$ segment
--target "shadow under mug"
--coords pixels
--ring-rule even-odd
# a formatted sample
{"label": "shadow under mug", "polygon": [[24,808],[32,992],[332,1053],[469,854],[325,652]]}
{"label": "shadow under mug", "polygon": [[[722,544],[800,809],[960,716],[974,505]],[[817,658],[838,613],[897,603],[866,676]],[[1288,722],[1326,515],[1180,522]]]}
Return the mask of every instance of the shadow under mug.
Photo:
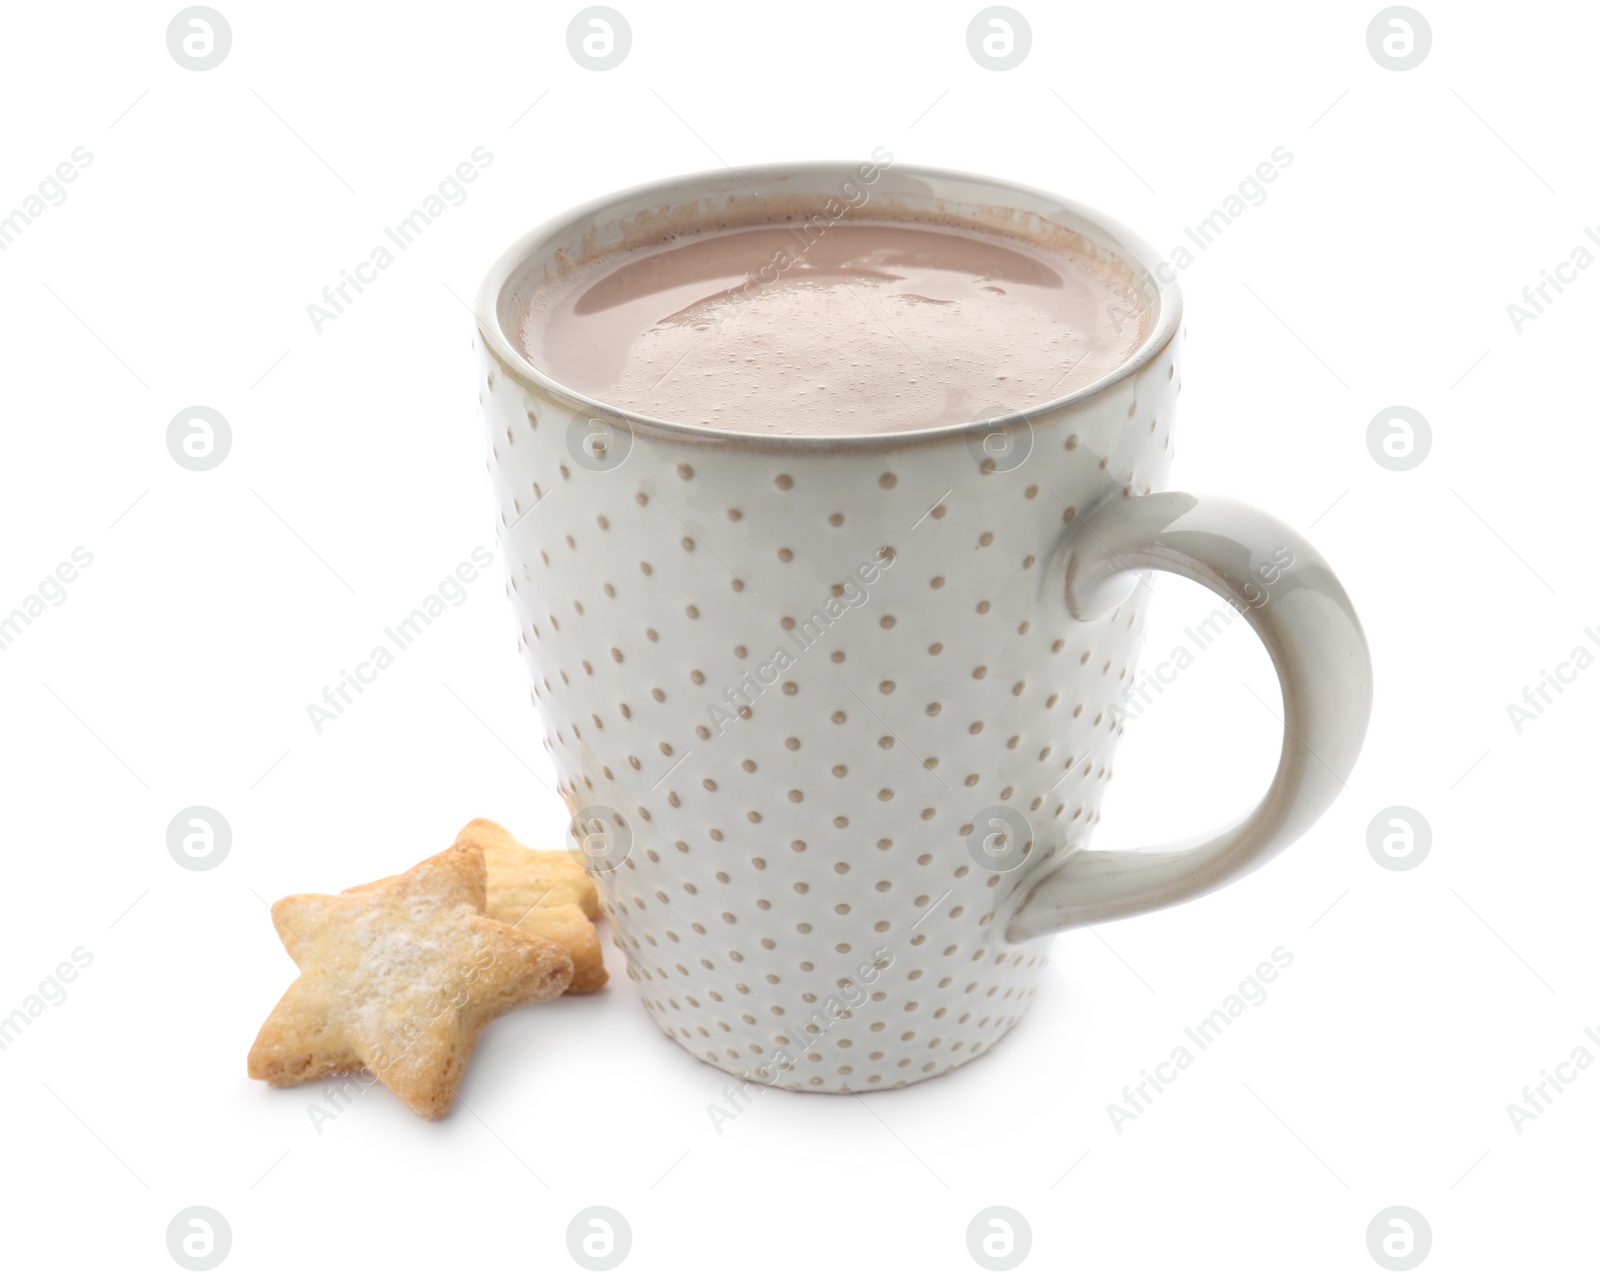
{"label": "shadow under mug", "polygon": [[[1258,867],[1305,832],[1338,794],[1366,733],[1371,697],[1370,654],[1348,597],[1316,549],[1277,519],[1231,499],[1165,491],[1179,381],[1180,299],[1170,264],[1122,227],[1062,197],[1003,181],[896,164],[880,153],[872,162],[760,166],[660,181],[578,207],[523,237],[492,268],[477,298],[482,407],[509,595],[563,797],[631,976],[659,1028],[701,1060],[764,1085],[831,1093],[891,1088],[939,1075],[981,1054],[1019,1020],[1034,992],[1051,933],[1165,907],[1212,890]],[[1148,337],[1113,374],[1049,403],[929,430],[798,438],[685,426],[617,410],[561,385],[523,356],[514,338],[530,293],[551,274],[599,254],[704,225],[780,220],[813,237],[845,216],[929,219],[1070,244],[1121,266],[1149,305]],[[1184,575],[1214,591],[1260,635],[1281,680],[1285,732],[1277,770],[1261,803],[1224,833],[1153,848],[1090,848],[1148,609],[1150,570]]]}

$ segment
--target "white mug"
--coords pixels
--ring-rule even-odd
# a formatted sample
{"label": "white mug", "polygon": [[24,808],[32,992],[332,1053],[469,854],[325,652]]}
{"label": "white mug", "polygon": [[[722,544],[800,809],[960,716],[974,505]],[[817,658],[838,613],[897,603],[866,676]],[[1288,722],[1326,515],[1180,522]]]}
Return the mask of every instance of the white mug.
{"label": "white mug", "polygon": [[[983,1053],[1026,1011],[1054,932],[1164,907],[1209,891],[1257,867],[1304,833],[1340,791],[1369,721],[1372,670],[1364,636],[1345,592],[1310,543],[1272,517],[1232,500],[1166,491],[1177,388],[1181,298],[1165,259],[1117,224],[1050,193],[970,175],[896,165],[877,161],[752,167],[662,181],[583,205],[523,237],[492,268],[478,296],[480,389],[508,588],[559,782],[631,976],[659,1027],[701,1060],[762,1084],[826,1093],[886,1089],[937,1076]],[[1111,375],[1024,414],[1000,408],[980,422],[890,433],[807,438],[694,427],[621,412],[561,385],[528,361],[512,338],[531,290],[562,266],[716,219],[789,219],[815,232],[864,205],[875,216],[929,216],[1013,234],[1061,236],[1124,267],[1151,308],[1150,335]],[[1260,634],[1281,680],[1286,729],[1277,773],[1260,805],[1225,833],[1161,847],[1107,851],[1090,845],[1144,626],[1149,569],[1177,572],[1214,590]]]}

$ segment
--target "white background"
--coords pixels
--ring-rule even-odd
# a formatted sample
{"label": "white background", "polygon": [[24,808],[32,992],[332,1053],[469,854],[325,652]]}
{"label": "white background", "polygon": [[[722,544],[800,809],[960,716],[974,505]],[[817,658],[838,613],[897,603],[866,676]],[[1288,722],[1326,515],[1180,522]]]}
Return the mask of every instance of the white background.
{"label": "white background", "polygon": [[[372,1272],[462,1264],[511,1272],[577,1272],[564,1240],[573,1213],[598,1202],[625,1214],[635,1237],[624,1273],[978,1272],[963,1239],[976,1212],[1003,1203],[1032,1224],[1031,1272],[1378,1274],[1364,1239],[1374,1214],[1397,1203],[1423,1213],[1434,1235],[1423,1273],[1592,1272],[1600,1066],[1587,1070],[1519,1134],[1506,1110],[1600,1025],[1594,942],[1594,668],[1518,734],[1505,709],[1600,626],[1589,519],[1596,463],[1593,369],[1600,269],[1589,269],[1518,335],[1505,309],[1600,221],[1593,129],[1594,10],[1544,4],[1424,6],[1434,45],[1413,71],[1380,68],[1365,45],[1376,4],[1031,6],[1032,53],[1012,72],[980,68],[965,47],[976,3],[651,4],[622,0],[634,47],[614,71],[584,70],[567,52],[568,7],[469,3],[423,8],[217,1],[233,28],[227,60],[198,74],[168,56],[169,7],[139,3],[11,7],[0,57],[0,214],[83,145],[93,164],[0,255],[1,614],[18,605],[79,545],[94,562],[0,657],[6,829],[0,1016],[82,945],[93,963],[1,1053],[7,1263],[18,1269],[178,1273],[163,1240],[175,1212],[202,1203],[232,1225],[226,1272]],[[375,1088],[318,1132],[306,1112],[317,1088],[272,1092],[243,1072],[254,1030],[292,976],[263,902],[373,879],[439,850],[480,813],[548,844],[564,831],[496,568],[320,736],[304,709],[493,532],[474,399],[468,301],[492,258],[533,223],[609,189],[720,164],[866,155],[881,144],[902,161],[971,169],[1071,194],[1171,248],[1279,145],[1294,163],[1182,276],[1188,334],[1174,485],[1239,496],[1309,530],[1358,603],[1375,653],[1377,696],[1369,742],[1342,798],[1308,838],[1247,882],[1180,909],[1061,938],[1029,1018],[986,1057],[934,1083],[862,1099],[766,1093],[719,1133],[706,1114],[728,1081],[655,1031],[608,943],[609,989],[507,1016],[484,1033],[456,1114],[430,1126]],[[1274,679],[1252,636],[1236,626],[1129,729],[1100,833],[1108,847],[1188,834],[1254,802],[1277,755]],[[479,145],[494,157],[470,192],[319,336],[305,308]],[[1278,945],[1295,956],[1270,993],[1120,1134],[1106,1110]],[[166,453],[168,421],[194,403],[224,414],[234,443],[221,467],[192,474]],[[201,874],[168,856],[167,822],[192,803],[221,810],[234,832],[228,859]],[[1434,446],[1415,470],[1390,472],[1367,453],[1367,423],[1395,403],[1427,417]],[[1396,803],[1426,816],[1433,850],[1418,868],[1394,873],[1368,854],[1368,822]],[[1197,587],[1161,578],[1145,662],[1166,655],[1214,604]]]}

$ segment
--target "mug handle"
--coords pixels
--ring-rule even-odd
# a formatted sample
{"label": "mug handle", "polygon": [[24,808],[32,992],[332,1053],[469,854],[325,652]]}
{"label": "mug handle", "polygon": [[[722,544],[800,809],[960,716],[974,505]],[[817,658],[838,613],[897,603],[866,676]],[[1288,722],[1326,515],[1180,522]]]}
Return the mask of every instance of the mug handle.
{"label": "mug handle", "polygon": [[1223,833],[1165,845],[1121,851],[1077,849],[1043,867],[1008,926],[1006,938],[1012,942],[1166,907],[1214,890],[1259,867],[1306,832],[1340,792],[1360,749],[1370,716],[1372,676],[1369,648],[1350,600],[1322,556],[1299,534],[1272,516],[1233,499],[1163,492],[1107,501],[1076,521],[1064,542],[1066,605],[1075,620],[1102,618],[1126,601],[1138,582],[1136,574],[1152,568],[1173,572],[1212,589],[1241,614],[1262,639],[1283,689],[1284,735],[1278,769],[1265,796],[1250,814]]}

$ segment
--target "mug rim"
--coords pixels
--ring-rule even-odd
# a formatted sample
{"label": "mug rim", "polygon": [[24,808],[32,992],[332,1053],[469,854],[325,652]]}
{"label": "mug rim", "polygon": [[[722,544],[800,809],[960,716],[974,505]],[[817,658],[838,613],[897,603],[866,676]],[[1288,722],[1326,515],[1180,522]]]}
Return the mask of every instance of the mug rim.
{"label": "mug rim", "polygon": [[875,451],[888,446],[938,442],[1000,431],[1069,410],[1106,393],[1138,374],[1167,347],[1177,332],[1183,307],[1175,270],[1169,281],[1158,268],[1170,265],[1147,241],[1116,220],[1080,202],[1025,183],[954,169],[890,161],[887,172],[939,182],[986,186],[1003,196],[1025,195],[1069,219],[1071,229],[1123,262],[1151,315],[1150,331],[1131,354],[1103,377],[1046,402],[997,417],[905,430],[819,434],[778,434],[768,431],[691,425],[620,408],[560,382],[525,355],[500,324],[500,302],[508,285],[536,251],[559,233],[582,221],[596,222],[618,206],[645,199],[688,197],[695,189],[768,182],[799,175],[852,174],[864,161],[829,160],[732,166],[647,181],[588,200],[544,220],[515,241],[492,264],[475,297],[474,316],[482,339],[505,368],[551,397],[571,402],[580,411],[625,422],[629,430],[694,443],[755,447],[765,451]]}

